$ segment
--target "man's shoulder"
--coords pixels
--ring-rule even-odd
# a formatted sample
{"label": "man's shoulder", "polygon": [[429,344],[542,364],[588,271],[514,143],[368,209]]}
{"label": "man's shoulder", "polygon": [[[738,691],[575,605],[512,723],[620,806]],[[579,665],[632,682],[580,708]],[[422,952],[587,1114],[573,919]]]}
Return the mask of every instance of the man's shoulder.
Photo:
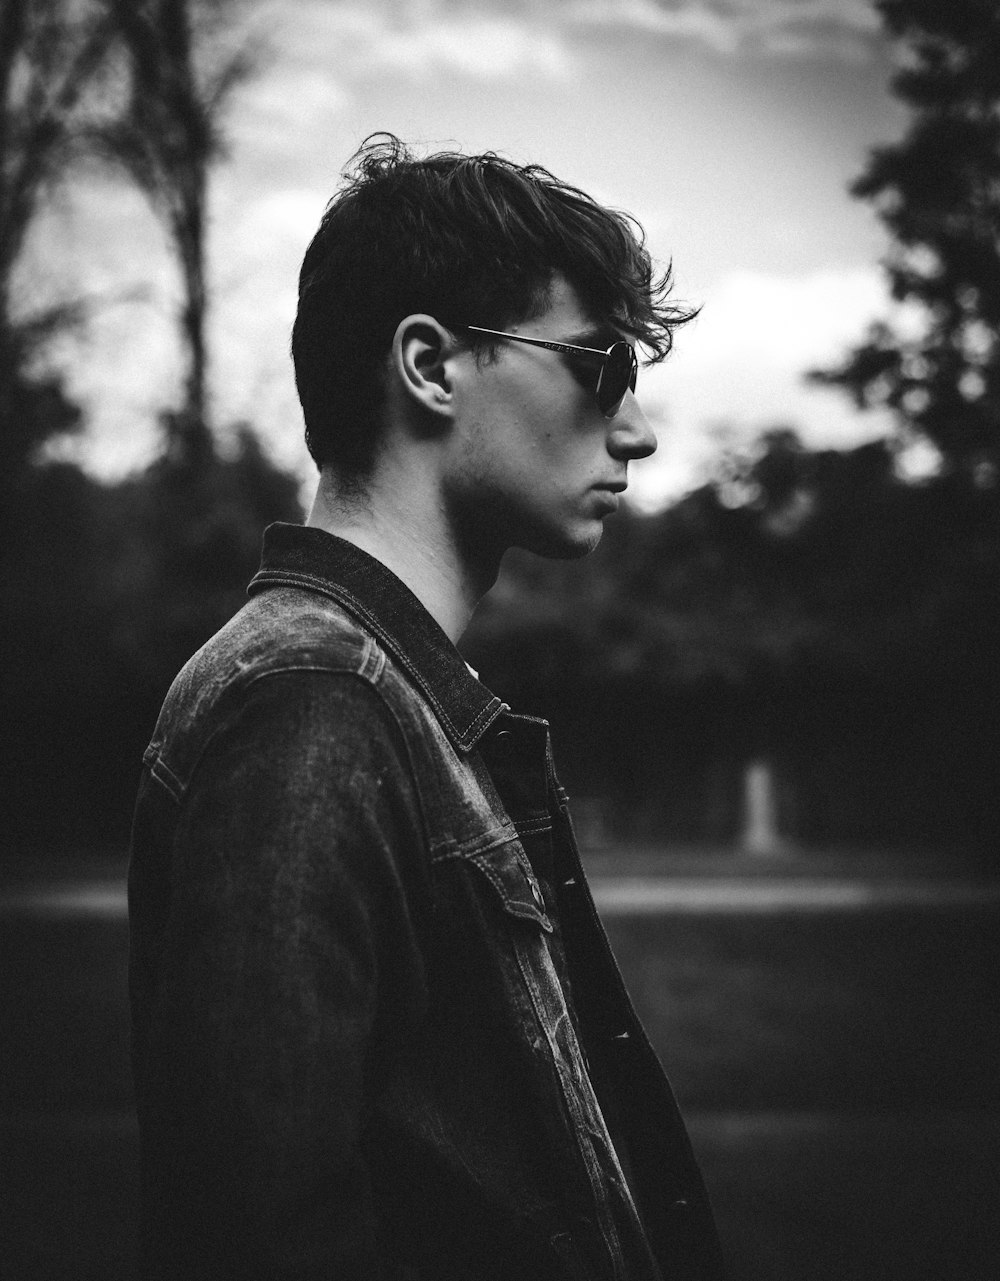
{"label": "man's shoulder", "polygon": [[372,662],[373,636],[339,602],[322,595],[293,587],[276,587],[255,596],[189,659],[173,684],[189,696],[196,690],[209,697],[231,687],[244,687],[269,674],[298,670],[323,670],[361,673]]}
{"label": "man's shoulder", "polygon": [[144,761],[156,772],[164,767],[182,782],[217,733],[239,720],[242,711],[268,678],[301,676],[302,698],[314,702],[332,682],[350,687],[346,697],[341,687],[335,697],[339,720],[345,715],[374,717],[379,703],[397,711],[401,699],[410,702],[416,697],[392,669],[392,663],[372,633],[339,602],[317,593],[282,585],[256,595],[190,658],[175,678],[164,702]]}

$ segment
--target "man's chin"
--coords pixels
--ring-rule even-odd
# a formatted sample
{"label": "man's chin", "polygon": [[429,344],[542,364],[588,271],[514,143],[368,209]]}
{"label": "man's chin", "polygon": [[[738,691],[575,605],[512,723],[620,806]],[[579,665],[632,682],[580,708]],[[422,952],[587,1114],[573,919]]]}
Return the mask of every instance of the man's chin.
{"label": "man's chin", "polygon": [[589,523],[585,528],[571,532],[565,530],[540,532],[536,537],[526,541],[521,545],[526,549],[544,558],[570,560],[583,558],[595,550],[603,535],[603,524],[599,523],[593,524]]}

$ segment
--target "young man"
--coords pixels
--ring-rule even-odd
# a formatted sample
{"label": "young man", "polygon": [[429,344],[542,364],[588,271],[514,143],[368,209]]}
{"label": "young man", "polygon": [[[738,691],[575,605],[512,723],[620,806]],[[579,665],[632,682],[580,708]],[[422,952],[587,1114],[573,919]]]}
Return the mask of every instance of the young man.
{"label": "young man", "polygon": [[536,167],[522,168],[490,155],[416,158],[385,136],[364,146],[305,256],[292,348],[310,448],[322,475],[308,527],[271,526],[247,606],[187,664],[171,688],[146,757],[135,819],[131,873],[133,1055],[142,1144],[142,1252],[145,1277],[338,1281],[708,1281],[722,1275],[711,1213],[673,1097],[623,988],[586,885],[543,721],[515,713],[478,681],[453,647],[511,545],[558,557],[592,550],[627,481],[628,463],[652,453],[656,442],[635,398],[635,337],[659,360],[686,313],[669,305],[634,224]]}

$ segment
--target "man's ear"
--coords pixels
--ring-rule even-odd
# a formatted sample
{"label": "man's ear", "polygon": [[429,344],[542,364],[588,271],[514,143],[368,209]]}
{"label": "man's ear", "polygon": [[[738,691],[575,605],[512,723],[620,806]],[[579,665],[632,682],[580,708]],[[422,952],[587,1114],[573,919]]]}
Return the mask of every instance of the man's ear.
{"label": "man's ear", "polygon": [[449,416],[452,408],[452,388],[448,362],[455,349],[454,337],[430,315],[413,313],[399,323],[395,332],[391,350],[391,363],[404,394],[428,412],[438,416]]}

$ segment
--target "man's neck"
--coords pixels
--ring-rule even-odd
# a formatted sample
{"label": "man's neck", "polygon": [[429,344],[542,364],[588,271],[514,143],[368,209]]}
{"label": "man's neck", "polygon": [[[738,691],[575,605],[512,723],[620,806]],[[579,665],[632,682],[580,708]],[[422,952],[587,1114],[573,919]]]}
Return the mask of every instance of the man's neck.
{"label": "man's neck", "polygon": [[329,473],[323,473],[307,523],[342,538],[366,552],[390,569],[415,595],[454,643],[464,632],[481,597],[492,584],[495,575],[472,573],[463,559],[445,521],[440,502],[430,500],[416,477],[408,483],[393,484],[384,478],[372,483],[364,497],[344,496]]}

